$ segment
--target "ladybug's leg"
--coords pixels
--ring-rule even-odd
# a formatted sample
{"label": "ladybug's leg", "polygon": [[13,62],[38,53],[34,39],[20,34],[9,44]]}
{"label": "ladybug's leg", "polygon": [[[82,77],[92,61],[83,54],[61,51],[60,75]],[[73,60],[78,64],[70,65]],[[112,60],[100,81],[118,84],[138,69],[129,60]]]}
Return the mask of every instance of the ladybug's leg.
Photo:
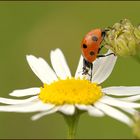
{"label": "ladybug's leg", "polygon": [[92,81],[93,69],[93,65],[94,64],[90,63],[91,67],[91,70],[90,81]]}
{"label": "ladybug's leg", "polygon": [[106,55],[102,54],[104,55],[97,55],[98,59],[100,57],[104,57],[112,55],[116,56],[115,55],[114,53],[110,53]]}
{"label": "ladybug's leg", "polygon": [[99,48],[98,52],[99,54],[101,50],[104,46],[103,45]]}
{"label": "ladybug's leg", "polygon": [[87,60],[83,59],[83,71],[82,75],[83,75],[86,74],[84,75],[88,74],[90,67],[89,62]]}
{"label": "ladybug's leg", "polygon": [[[90,81],[92,81],[93,68],[93,64],[84,59],[83,60],[83,71],[82,75],[89,75],[90,76]],[[89,70],[91,70],[90,74],[89,74]]]}
{"label": "ladybug's leg", "polygon": [[92,63],[88,62],[87,60],[83,59],[83,71],[82,75],[86,75],[86,74],[90,76],[92,76],[88,73],[92,66],[91,67]]}

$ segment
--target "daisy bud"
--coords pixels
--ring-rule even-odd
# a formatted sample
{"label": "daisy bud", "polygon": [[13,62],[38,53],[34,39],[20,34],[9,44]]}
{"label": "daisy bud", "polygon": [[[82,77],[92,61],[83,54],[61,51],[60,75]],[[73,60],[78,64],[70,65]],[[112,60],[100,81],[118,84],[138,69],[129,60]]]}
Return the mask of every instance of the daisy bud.
{"label": "daisy bud", "polygon": [[139,48],[140,50],[140,26],[137,27],[133,26],[131,22],[127,19],[124,19],[119,22],[120,23],[115,23],[112,27],[108,28],[109,32],[108,30],[104,39],[105,47],[112,50],[116,55],[121,56],[131,56],[136,54],[136,51],[137,53]]}
{"label": "daisy bud", "polygon": [[133,131],[135,138],[140,139],[140,112],[137,112],[136,114],[135,112],[134,119],[135,122],[133,126]]}
{"label": "daisy bud", "polygon": [[115,50],[118,55],[123,56],[129,53],[129,49],[125,40],[121,38],[120,38],[116,40]]}
{"label": "daisy bud", "polygon": [[140,39],[140,26],[137,27],[139,28],[134,28],[134,34],[137,39]]}

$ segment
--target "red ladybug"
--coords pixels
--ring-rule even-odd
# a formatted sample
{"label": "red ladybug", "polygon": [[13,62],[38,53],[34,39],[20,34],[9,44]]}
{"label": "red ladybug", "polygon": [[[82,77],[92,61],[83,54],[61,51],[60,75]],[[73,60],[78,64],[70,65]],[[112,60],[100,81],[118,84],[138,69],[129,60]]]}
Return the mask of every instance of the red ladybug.
{"label": "red ladybug", "polygon": [[[87,75],[86,74],[90,75],[90,82],[92,79],[92,74],[93,66],[93,62],[96,58],[103,57],[113,54],[114,53],[112,53],[105,55],[99,55],[99,53],[101,49],[103,46],[100,47],[101,43],[103,40],[106,34],[106,32],[107,30],[98,29],[94,29],[92,30],[88,33],[86,35],[83,39],[82,41],[81,48],[82,54],[84,58],[83,61],[83,73],[81,74],[85,75],[83,74]],[[91,74],[88,73],[91,68]]]}

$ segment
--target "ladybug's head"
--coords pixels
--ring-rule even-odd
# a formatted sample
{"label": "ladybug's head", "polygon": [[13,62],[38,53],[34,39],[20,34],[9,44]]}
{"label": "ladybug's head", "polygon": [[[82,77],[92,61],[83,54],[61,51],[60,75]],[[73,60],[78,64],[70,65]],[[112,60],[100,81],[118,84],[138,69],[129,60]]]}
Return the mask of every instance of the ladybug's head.
{"label": "ladybug's head", "polygon": [[102,29],[101,35],[104,40],[105,35],[106,37],[106,32],[110,30],[108,29],[104,29],[103,31]]}

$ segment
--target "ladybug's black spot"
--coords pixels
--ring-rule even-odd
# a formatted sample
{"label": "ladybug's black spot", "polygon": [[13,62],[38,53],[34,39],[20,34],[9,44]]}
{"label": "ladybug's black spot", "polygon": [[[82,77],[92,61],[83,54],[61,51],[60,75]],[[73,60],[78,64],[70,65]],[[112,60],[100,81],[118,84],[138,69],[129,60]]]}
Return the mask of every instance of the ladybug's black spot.
{"label": "ladybug's black spot", "polygon": [[89,54],[92,56],[95,54],[92,50]]}
{"label": "ladybug's black spot", "polygon": [[87,48],[87,45],[85,44],[83,44],[83,48]]}
{"label": "ladybug's black spot", "polygon": [[92,36],[92,40],[96,42],[97,40],[98,42],[98,37],[96,36]]}

